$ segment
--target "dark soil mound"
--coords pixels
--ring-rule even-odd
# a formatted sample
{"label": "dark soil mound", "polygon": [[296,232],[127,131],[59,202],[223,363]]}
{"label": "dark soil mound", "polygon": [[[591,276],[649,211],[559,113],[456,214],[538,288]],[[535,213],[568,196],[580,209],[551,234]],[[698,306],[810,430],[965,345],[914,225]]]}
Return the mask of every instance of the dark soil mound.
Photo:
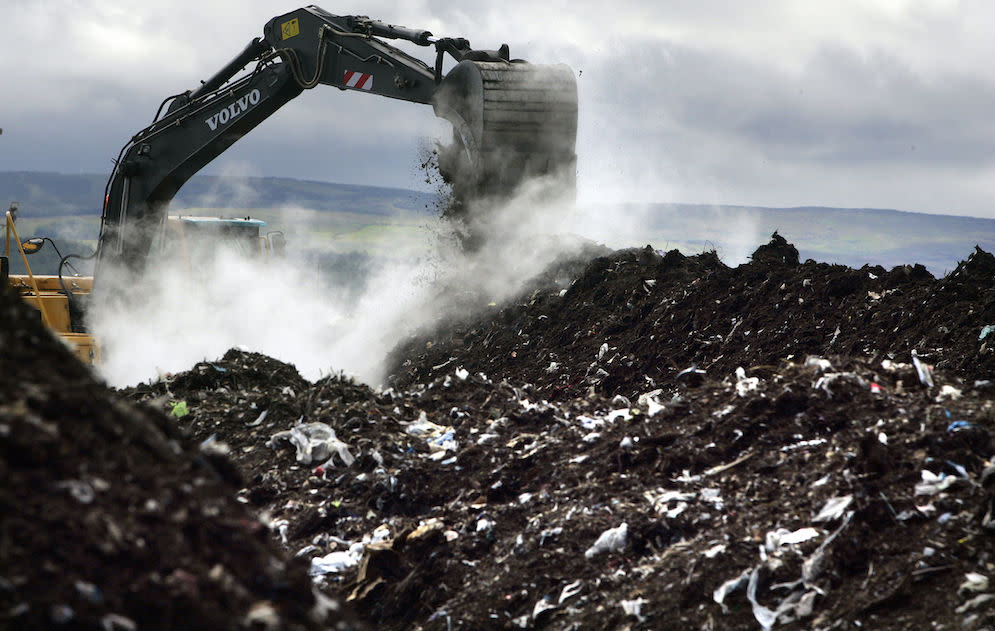
{"label": "dark soil mound", "polygon": [[689,368],[721,379],[741,366],[750,373],[767,374],[786,360],[836,354],[908,360],[913,349],[930,362],[968,380],[989,378],[995,368],[995,349],[978,338],[985,325],[995,323],[995,258],[979,249],[946,278],[935,280],[922,266],[854,269],[809,261],[797,264],[797,251],[776,233],[770,243],[759,248],[750,263],[729,269],[711,252],[687,258],[676,251],[661,254],[650,248],[622,251],[594,259],[564,295],[556,285],[531,293],[492,316],[420,336],[400,346],[391,359],[394,385],[401,386],[433,379],[454,364],[496,378],[514,378],[534,384],[544,396],[557,399],[585,395],[591,387],[609,397],[618,394],[630,397],[653,387],[673,388]]}
{"label": "dark soil mound", "polygon": [[0,628],[185,629],[235,629],[273,624],[285,629],[331,628],[312,617],[319,612],[302,562],[289,560],[274,545],[260,519],[235,500],[238,472],[216,446],[202,450],[182,437],[173,420],[160,412],[122,402],[119,395],[98,383],[62,344],[47,334],[34,311],[13,294],[0,292],[0,476],[4,480],[0,495]]}
{"label": "dark soil mound", "polygon": [[[712,252],[690,257],[644,247],[561,264],[510,304],[489,309],[466,290],[464,316],[395,349],[393,387],[381,392],[338,375],[310,384],[291,365],[240,350],[167,379],[119,393],[147,407],[121,403],[70,361],[37,362],[56,352],[34,323],[2,333],[21,346],[2,367],[28,364],[23,384],[5,383],[0,424],[9,489],[5,491],[2,602],[13,620],[44,626],[70,605],[78,621],[117,612],[155,628],[180,617],[232,625],[265,600],[289,623],[305,624],[314,597],[299,571],[269,550],[266,532],[239,505],[266,516],[271,539],[309,567],[316,585],[328,596],[350,602],[365,620],[383,629],[858,629],[995,629],[995,415],[991,344],[995,258],[979,249],[943,280],[918,267],[853,269],[799,260],[793,246],[776,234],[747,264],[729,269]],[[190,448],[182,436],[229,446],[231,460]],[[102,610],[89,610],[90,583],[103,590]]]}
{"label": "dark soil mound", "polygon": [[[791,259],[791,245],[777,237],[747,264],[731,270],[710,253],[691,257],[644,248],[596,258],[571,282],[540,282],[517,301],[476,319],[409,342],[395,351],[395,387],[381,392],[336,376],[302,388],[292,368],[258,355],[232,352],[217,362],[197,365],[191,372],[225,376],[212,384],[185,375],[128,392],[130,397],[164,403],[165,395],[191,403],[179,425],[199,439],[215,435],[230,443],[247,481],[238,496],[271,515],[279,540],[295,554],[310,559],[318,584],[331,595],[351,601],[365,619],[385,629],[545,628],[830,629],[990,628],[994,624],[990,580],[995,574],[995,453],[990,351],[979,335],[992,317],[988,253],[978,251],[946,278],[937,281],[920,267],[852,269]],[[334,433],[333,448],[310,460],[273,436],[316,424]],[[280,375],[267,383],[249,375]]]}

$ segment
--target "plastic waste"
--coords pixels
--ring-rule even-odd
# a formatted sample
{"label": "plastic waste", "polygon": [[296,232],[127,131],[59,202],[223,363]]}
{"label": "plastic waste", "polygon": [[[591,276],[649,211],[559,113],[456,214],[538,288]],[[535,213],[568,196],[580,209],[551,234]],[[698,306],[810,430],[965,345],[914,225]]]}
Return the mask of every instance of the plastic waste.
{"label": "plastic waste", "polygon": [[358,564],[362,555],[362,551],[364,547],[362,543],[356,543],[347,550],[332,552],[324,556],[312,558],[309,574],[313,576],[342,572]]}
{"label": "plastic waste", "polygon": [[601,534],[592,546],[585,551],[585,557],[589,559],[606,552],[619,552],[625,548],[627,541],[628,527],[627,522],[623,522],[617,527],[608,529]]}
{"label": "plastic waste", "polygon": [[962,390],[950,385],[943,385],[937,397],[937,401],[954,400],[961,398],[962,394]]}
{"label": "plastic waste", "polygon": [[675,518],[687,508],[688,502],[698,495],[694,492],[685,492],[674,490],[668,490],[660,488],[653,491],[646,491],[643,496],[650,502],[657,513],[671,519]]}
{"label": "plastic waste", "polygon": [[993,332],[995,332],[995,325],[985,325],[981,330],[978,339],[979,341],[984,339]]}
{"label": "plastic waste", "polygon": [[332,455],[337,455],[348,467],[355,461],[346,444],[337,438],[334,429],[324,423],[314,422],[296,425],[289,430],[275,433],[266,444],[275,450],[284,443],[289,443],[295,447],[297,461],[306,464],[327,459],[323,466],[329,466],[334,465]]}
{"label": "plastic waste", "polygon": [[95,492],[93,486],[84,481],[71,479],[58,482],[55,485],[56,488],[67,490],[72,497],[82,504],[91,504],[95,498]]}
{"label": "plastic waste", "polygon": [[918,378],[922,384],[928,387],[933,387],[934,384],[932,372],[932,367],[919,359],[917,351],[913,350],[911,354],[913,364],[917,372]]}
{"label": "plastic waste", "polygon": [[259,425],[265,420],[268,415],[268,410],[263,410],[259,415],[254,421],[247,424],[248,427],[254,427]]}
{"label": "plastic waste", "polygon": [[921,482],[915,485],[915,495],[934,495],[944,491],[948,488],[963,479],[955,476],[948,476],[942,473],[936,474],[928,470],[921,471]]}
{"label": "plastic waste", "polygon": [[817,368],[823,372],[826,372],[832,370],[832,365],[829,360],[815,356],[810,356],[806,358],[805,365],[807,367]]}
{"label": "plastic waste", "polygon": [[[979,608],[989,602],[995,600],[995,594],[988,593],[984,594],[981,594],[965,602],[956,608],[955,612],[959,614],[963,614],[971,610]],[[988,609],[993,605],[987,605]]]}
{"label": "plastic waste", "polygon": [[974,572],[965,573],[965,580],[958,588],[958,594],[969,593],[975,593],[984,592],[988,590],[990,583],[989,578],[985,575]]}
{"label": "plastic waste", "polygon": [[713,600],[722,607],[723,613],[728,613],[729,609],[724,603],[725,598],[729,595],[736,592],[748,583],[752,571],[748,569],[743,571],[740,575],[726,581],[713,592]]}
{"label": "plastic waste", "polygon": [[532,616],[533,620],[537,619],[542,613],[548,610],[557,608],[557,605],[553,604],[551,596],[545,596],[537,601],[533,607]]}
{"label": "plastic waste", "polygon": [[816,523],[834,521],[842,517],[844,513],[853,501],[853,495],[851,495],[830,498],[812,521]]}
{"label": "plastic waste", "polygon": [[173,402],[171,413],[174,416],[178,418],[182,418],[190,413],[187,406],[185,400],[181,401]]}
{"label": "plastic waste", "polygon": [[102,617],[100,625],[103,631],[136,631],[138,627],[134,621],[122,615],[113,613],[109,613]]}
{"label": "plastic waste", "polygon": [[643,598],[638,598],[631,600],[622,600],[619,604],[626,615],[635,617],[639,622],[643,622],[645,618],[642,614],[642,606],[649,603],[649,601]]}
{"label": "plastic waste", "polygon": [[562,605],[565,601],[579,593],[583,586],[583,581],[579,579],[569,584],[564,586],[558,599],[558,604]]}
{"label": "plastic waste", "polygon": [[818,529],[811,527],[805,527],[794,531],[790,531],[783,528],[779,528],[766,534],[765,541],[765,547],[768,552],[772,552],[783,546],[801,543],[816,538],[822,534]]}
{"label": "plastic waste", "polygon": [[50,613],[52,622],[59,625],[66,624],[74,618],[75,612],[72,607],[66,604],[57,604],[52,606]]}
{"label": "plastic waste", "polygon": [[705,369],[700,369],[694,366],[692,366],[679,372],[675,378],[676,381],[685,383],[692,387],[695,387],[703,383],[706,373]]}
{"label": "plastic waste", "polygon": [[737,367],[735,373],[737,381],[736,386],[735,385],[738,396],[746,396],[747,393],[757,390],[760,381],[758,377],[746,377],[745,369],[741,367]]}

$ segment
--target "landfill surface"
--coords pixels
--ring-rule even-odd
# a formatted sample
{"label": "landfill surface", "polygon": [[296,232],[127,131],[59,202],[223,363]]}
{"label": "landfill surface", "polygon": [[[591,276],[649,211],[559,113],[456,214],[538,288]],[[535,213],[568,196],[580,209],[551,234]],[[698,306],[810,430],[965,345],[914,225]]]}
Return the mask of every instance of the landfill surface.
{"label": "landfill surface", "polygon": [[[508,304],[487,306],[418,333],[393,350],[387,386],[378,390],[336,374],[313,383],[279,360],[240,350],[156,382],[109,394],[66,361],[50,366],[50,344],[27,340],[20,360],[32,366],[29,394],[5,377],[0,422],[4,477],[21,482],[4,494],[4,515],[24,511],[19,529],[5,525],[0,545],[0,599],[9,622],[22,601],[33,615],[53,614],[59,602],[85,612],[75,575],[105,592],[105,602],[126,603],[134,574],[158,567],[161,602],[146,591],[147,607],[177,607],[175,593],[190,584],[224,602],[196,610],[240,612],[257,599],[267,602],[276,625],[311,624],[314,601],[334,600],[377,629],[995,629],[995,483],[992,367],[995,341],[995,256],[977,249],[945,278],[936,279],[920,266],[850,268],[798,260],[797,250],[777,233],[746,264],[728,268],[712,252],[689,257],[646,247],[562,262]],[[170,551],[122,563],[101,546],[124,546],[103,523],[145,523],[141,503],[100,495],[83,504],[61,481],[99,478],[113,489],[135,482],[165,507],[193,487],[184,505],[220,507],[185,511]],[[51,437],[34,419],[55,423],[44,401],[55,399],[60,414],[84,427],[121,409],[201,456],[175,456],[185,469],[172,472],[148,446],[114,432],[88,428],[72,438],[78,454],[64,463],[65,429]],[[99,530],[71,531],[77,547],[90,551],[92,572],[68,575],[62,520]],[[217,595],[214,565],[221,564],[248,592]],[[279,566],[286,582],[245,578]],[[252,538],[223,518],[231,513],[251,524]],[[182,474],[209,481],[200,486],[180,480]],[[188,572],[168,582],[170,566]],[[10,550],[30,551],[34,565]],[[299,577],[306,571],[320,597]]]}
{"label": "landfill surface", "polygon": [[0,629],[99,629],[103,631],[133,631],[139,629],[356,629],[341,610],[340,603],[312,589],[305,564],[287,554],[271,536],[262,516],[236,500],[243,476],[218,444],[201,446],[184,436],[183,429],[161,411],[127,402],[120,394],[99,383],[66,346],[49,334],[33,308],[5,288],[0,291],[0,589]]}

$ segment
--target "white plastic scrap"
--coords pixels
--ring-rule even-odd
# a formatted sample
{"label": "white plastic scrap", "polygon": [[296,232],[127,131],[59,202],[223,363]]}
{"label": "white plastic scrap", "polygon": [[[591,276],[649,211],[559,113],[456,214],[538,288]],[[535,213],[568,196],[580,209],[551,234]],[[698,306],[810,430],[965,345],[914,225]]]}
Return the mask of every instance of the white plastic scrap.
{"label": "white plastic scrap", "polygon": [[832,365],[829,360],[815,356],[810,356],[806,359],[805,366],[808,367],[813,367],[825,372],[826,372],[832,369]]}
{"label": "white plastic scrap", "polygon": [[817,380],[814,386],[815,389],[820,389],[827,393],[830,397],[834,396],[831,386],[833,386],[837,381],[845,383],[850,382],[854,383],[862,389],[870,388],[868,382],[855,373],[850,372],[826,373]]}
{"label": "white plastic scrap", "polygon": [[854,514],[852,511],[846,513],[843,523],[830,535],[822,542],[812,555],[803,562],[801,575],[802,581],[805,585],[813,588],[819,591],[813,584],[816,579],[820,576],[823,570],[823,565],[825,557],[825,551],[828,547],[850,523]]}
{"label": "white plastic scrap", "polygon": [[281,442],[288,442],[296,448],[296,461],[306,464],[325,459],[331,464],[333,454],[337,454],[348,467],[356,460],[349,451],[348,445],[337,438],[334,429],[324,423],[314,422],[295,425],[289,430],[275,433],[266,444],[275,450]]}
{"label": "white plastic scrap", "polygon": [[619,408],[621,409],[616,409],[609,412],[606,419],[609,423],[613,423],[620,419],[624,421],[629,421],[632,417],[629,408]]}
{"label": "white plastic scrap", "polygon": [[958,587],[958,594],[969,593],[978,593],[987,591],[990,584],[989,578],[985,575],[974,572],[965,573],[966,580]]}
{"label": "white plastic scrap", "polygon": [[741,367],[737,367],[735,373],[737,379],[736,388],[737,394],[741,397],[752,391],[758,390],[760,379],[757,377],[746,377],[745,369]]}
{"label": "white plastic scrap", "polygon": [[405,431],[408,434],[414,436],[423,436],[436,437],[445,433],[451,430],[451,428],[434,423],[428,420],[426,412],[422,411],[419,416],[418,420],[407,424]]}
{"label": "white plastic scrap", "polygon": [[726,581],[713,592],[713,600],[722,607],[723,612],[728,613],[728,608],[724,603],[726,596],[737,591],[748,582],[751,572],[749,568],[736,577]]}
{"label": "white plastic scrap", "polygon": [[260,425],[264,421],[268,414],[268,410],[263,410],[256,419],[252,422],[247,424],[248,427],[254,427]]}
{"label": "white plastic scrap", "polygon": [[945,400],[955,400],[961,398],[962,394],[962,390],[950,385],[943,385],[936,399],[939,403]]}
{"label": "white plastic scrap", "polygon": [[827,439],[820,438],[818,439],[807,440],[785,446],[781,448],[781,452],[789,452],[798,449],[808,447],[816,446],[827,443]]}
{"label": "white plastic scrap", "polygon": [[766,534],[765,541],[765,547],[768,552],[773,552],[782,546],[798,544],[816,538],[822,534],[819,530],[811,527],[805,527],[794,531],[790,531],[784,528],[779,528]]}
{"label": "white plastic scrap", "polygon": [[816,523],[834,521],[842,517],[845,511],[853,501],[853,495],[847,495],[830,498],[812,521]]}
{"label": "white plastic scrap", "polygon": [[922,482],[915,484],[915,495],[935,495],[944,491],[951,486],[962,479],[955,476],[948,476],[944,474],[935,474],[928,470],[923,470],[921,473]]}
{"label": "white plastic scrap", "polygon": [[535,604],[532,614],[533,620],[537,619],[539,615],[548,610],[557,608],[557,605],[553,604],[552,599],[548,596],[539,599]]}
{"label": "white plastic scrap", "polygon": [[657,397],[662,394],[662,389],[656,389],[639,396],[637,402],[639,406],[643,406],[647,408],[647,415],[652,418],[666,407],[660,404]]}
{"label": "white plastic scrap", "polygon": [[929,387],[933,387],[934,383],[932,376],[932,367],[920,360],[916,350],[913,350],[911,354],[913,364],[916,370],[921,383]]}
{"label": "white plastic scrap", "polygon": [[811,488],[815,488],[827,484],[831,479],[831,474],[827,474],[810,484]]}
{"label": "white plastic scrap", "polygon": [[470,373],[461,366],[455,370],[455,376],[462,381],[466,381]]}
{"label": "white plastic scrap", "polygon": [[597,356],[597,360],[601,360],[608,351],[609,347],[607,342],[601,345],[598,351]]}
{"label": "white plastic scrap", "polygon": [[[657,513],[671,519],[675,518],[687,508],[687,502],[695,498],[696,492],[684,492],[673,490],[657,489],[654,491],[646,491],[643,496],[650,502]],[[674,503],[673,507],[670,503]]]}
{"label": "white plastic scrap", "polygon": [[724,503],[722,498],[720,489],[716,488],[706,488],[701,490],[699,496],[702,501],[711,503],[715,509],[720,511],[723,509]]}
{"label": "white plastic scrap", "polygon": [[642,606],[651,602],[642,598],[632,600],[622,600],[619,604],[626,615],[636,617],[639,622],[643,622],[646,618],[641,614]]}
{"label": "white plastic scrap", "polygon": [[582,415],[578,415],[576,418],[577,422],[585,429],[589,431],[593,431],[604,427],[606,423],[604,419],[595,418]]}
{"label": "white plastic scrap", "polygon": [[703,557],[710,559],[714,558],[725,551],[727,548],[726,544],[720,543],[709,548],[703,552]]}
{"label": "white plastic scrap", "polygon": [[579,579],[571,583],[564,586],[558,600],[558,604],[562,605],[566,600],[574,596],[580,592],[583,586],[583,581]]}
{"label": "white plastic scrap", "polygon": [[342,572],[358,564],[362,557],[363,551],[365,547],[362,542],[358,542],[351,545],[348,550],[332,552],[322,557],[315,557],[312,559],[309,574],[313,576]]}
{"label": "white plastic scrap", "polygon": [[988,593],[982,594],[974,598],[967,601],[955,609],[955,612],[959,614],[963,614],[969,611],[977,608],[995,599],[995,594]]}
{"label": "white plastic scrap", "polygon": [[619,552],[625,548],[627,541],[628,526],[626,522],[622,522],[618,527],[607,529],[601,534],[592,546],[585,551],[585,557],[589,559],[604,552]]}
{"label": "white plastic scrap", "polygon": [[757,566],[750,575],[747,591],[747,598],[750,602],[755,619],[759,622],[765,631],[769,630],[776,624],[779,617],[789,615],[795,618],[802,618],[812,614],[816,591],[803,592],[799,591],[794,591],[777,606],[776,610],[772,610],[760,604],[757,599],[757,593],[761,566]]}

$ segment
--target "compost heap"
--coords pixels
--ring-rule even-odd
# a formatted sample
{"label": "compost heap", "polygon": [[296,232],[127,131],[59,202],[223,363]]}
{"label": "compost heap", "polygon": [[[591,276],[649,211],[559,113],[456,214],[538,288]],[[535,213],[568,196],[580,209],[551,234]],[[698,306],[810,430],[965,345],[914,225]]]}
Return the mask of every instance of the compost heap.
{"label": "compost heap", "polygon": [[280,549],[257,514],[238,502],[235,495],[242,483],[241,474],[217,444],[199,447],[182,436],[181,429],[162,412],[123,401],[120,395],[97,382],[86,367],[42,326],[38,313],[5,288],[0,293],[0,555],[0,629],[101,629],[105,631],[130,631],[138,629],[344,629],[337,603],[312,590],[306,567]]}
{"label": "compost heap", "polygon": [[[995,258],[979,249],[941,280],[919,266],[853,269],[799,260],[796,249],[777,234],[744,265],[728,268],[712,252],[688,257],[647,247],[562,263],[509,304],[489,307],[486,295],[475,315],[439,323],[396,348],[387,389],[375,390],[334,374],[313,384],[279,361],[239,350],[123,395],[174,415],[176,427],[197,440],[223,445],[245,480],[236,497],[266,517],[274,541],[308,566],[316,586],[380,629],[590,628],[673,629],[982,629],[995,627],[995,479],[992,406]],[[43,502],[59,513],[87,511],[66,493],[51,492]]]}

